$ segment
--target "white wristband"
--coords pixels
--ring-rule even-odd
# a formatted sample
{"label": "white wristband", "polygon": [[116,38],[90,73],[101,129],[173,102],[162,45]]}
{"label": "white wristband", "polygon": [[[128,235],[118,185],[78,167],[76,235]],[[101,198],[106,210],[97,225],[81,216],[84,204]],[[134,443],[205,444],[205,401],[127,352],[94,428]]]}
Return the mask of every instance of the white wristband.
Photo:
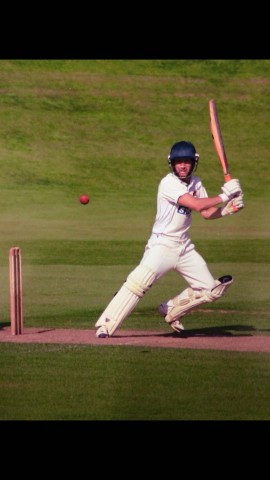
{"label": "white wristband", "polygon": [[228,196],[224,193],[220,193],[222,194],[219,194],[219,196],[221,199],[223,203],[228,201],[229,200]]}

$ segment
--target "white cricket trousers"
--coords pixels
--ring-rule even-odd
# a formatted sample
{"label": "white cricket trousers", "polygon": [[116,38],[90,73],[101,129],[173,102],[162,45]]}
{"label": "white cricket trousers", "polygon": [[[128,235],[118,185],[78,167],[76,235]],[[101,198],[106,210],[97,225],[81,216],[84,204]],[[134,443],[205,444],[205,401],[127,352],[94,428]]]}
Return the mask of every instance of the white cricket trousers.
{"label": "white cricket trousers", "polygon": [[155,281],[168,272],[172,270],[176,271],[179,275],[183,277],[192,289],[207,289],[211,290],[215,285],[215,280],[210,272],[206,263],[202,256],[196,251],[194,245],[188,237],[183,242],[168,236],[161,234],[152,234],[149,239],[140,263],[149,267],[156,275]]}

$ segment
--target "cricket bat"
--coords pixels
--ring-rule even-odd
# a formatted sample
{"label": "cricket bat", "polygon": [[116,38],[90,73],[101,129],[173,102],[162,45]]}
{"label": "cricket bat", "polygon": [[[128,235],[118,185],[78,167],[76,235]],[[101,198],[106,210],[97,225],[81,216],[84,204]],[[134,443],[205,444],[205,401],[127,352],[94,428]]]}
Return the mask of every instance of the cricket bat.
{"label": "cricket bat", "polygon": [[229,182],[232,178],[230,172],[229,165],[222,137],[220,125],[218,115],[216,104],[213,98],[209,102],[210,125],[210,129],[215,149],[219,159],[222,169],[224,177],[225,182]]}

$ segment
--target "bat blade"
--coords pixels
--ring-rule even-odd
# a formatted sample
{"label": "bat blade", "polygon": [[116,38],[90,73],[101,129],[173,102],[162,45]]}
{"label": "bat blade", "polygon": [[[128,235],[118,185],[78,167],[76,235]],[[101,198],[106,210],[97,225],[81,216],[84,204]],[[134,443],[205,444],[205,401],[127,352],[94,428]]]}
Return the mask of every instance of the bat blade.
{"label": "bat blade", "polygon": [[210,129],[215,149],[219,159],[222,169],[225,181],[226,182],[232,179],[230,172],[229,165],[223,141],[218,115],[216,104],[213,98],[209,102],[210,125]]}

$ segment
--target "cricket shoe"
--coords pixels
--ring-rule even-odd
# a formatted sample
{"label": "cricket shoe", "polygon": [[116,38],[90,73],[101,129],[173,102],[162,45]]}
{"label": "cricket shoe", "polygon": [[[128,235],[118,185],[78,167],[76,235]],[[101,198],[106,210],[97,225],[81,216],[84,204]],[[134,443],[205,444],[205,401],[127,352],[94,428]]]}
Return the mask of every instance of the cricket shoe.
{"label": "cricket shoe", "polygon": [[99,338],[105,338],[109,337],[108,331],[105,325],[101,325],[103,326],[100,326],[96,332],[96,337]]}
{"label": "cricket shoe", "polygon": [[182,333],[184,331],[184,327],[182,323],[181,324],[179,320],[175,320],[174,322],[170,323],[171,328],[177,332],[178,333]]}
{"label": "cricket shoe", "polygon": [[[169,301],[168,303],[164,303],[160,304],[158,308],[158,312],[164,317],[166,317],[166,316],[173,307],[173,305],[169,305]],[[171,323],[169,323],[172,329],[179,333],[181,333],[184,331],[184,327],[182,323],[181,324],[179,320],[176,320]]]}

